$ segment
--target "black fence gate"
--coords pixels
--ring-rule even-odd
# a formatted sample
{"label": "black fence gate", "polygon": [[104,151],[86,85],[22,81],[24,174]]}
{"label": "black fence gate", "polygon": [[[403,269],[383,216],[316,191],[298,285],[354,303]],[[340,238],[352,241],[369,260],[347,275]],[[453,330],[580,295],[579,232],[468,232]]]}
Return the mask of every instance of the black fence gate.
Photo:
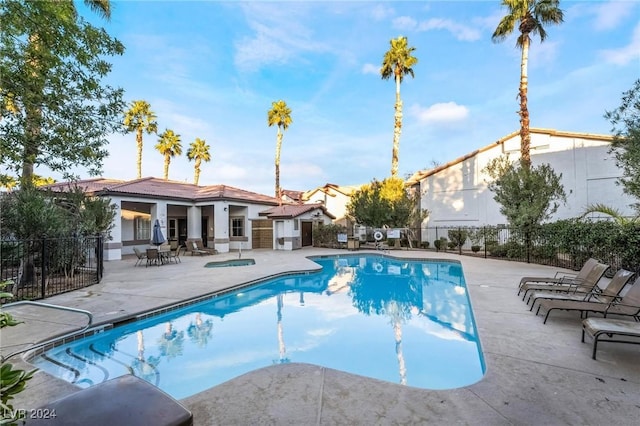
{"label": "black fence gate", "polygon": [[4,291],[11,292],[14,296],[14,301],[42,299],[54,295],[78,289],[99,283],[103,275],[103,238],[98,235],[88,237],[54,238],[46,238],[34,240],[0,240],[0,282],[9,282]]}

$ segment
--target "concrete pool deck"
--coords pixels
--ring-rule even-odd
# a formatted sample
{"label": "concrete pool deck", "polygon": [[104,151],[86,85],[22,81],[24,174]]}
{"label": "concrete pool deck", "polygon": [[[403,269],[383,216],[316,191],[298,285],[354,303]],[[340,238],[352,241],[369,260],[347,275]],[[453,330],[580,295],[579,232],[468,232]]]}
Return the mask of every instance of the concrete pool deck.
{"label": "concrete pool deck", "polygon": [[[242,376],[180,401],[193,412],[195,425],[388,425],[447,424],[496,425],[504,424],[533,425],[572,425],[637,424],[640,413],[640,345],[600,344],[597,361],[591,358],[592,342],[581,343],[581,321],[577,313],[554,313],[545,326],[541,316],[535,316],[515,293],[522,275],[553,276],[557,268],[537,265],[421,251],[391,251],[388,255],[410,258],[458,259],[462,264],[472,303],[486,364],[486,375],[478,383],[454,390],[431,391],[371,379],[313,365],[295,363],[270,366]],[[342,250],[308,248],[292,252],[257,250],[242,253],[243,258],[255,258],[255,266],[205,269],[206,262],[237,258],[237,253],[197,257],[183,257],[183,263],[156,267],[134,267],[135,259],[106,262],[103,282],[88,288],[48,298],[43,302],[88,310],[94,314],[94,323],[109,322],[246,282],[286,272],[317,269],[317,265],[306,256],[355,253]],[[78,328],[86,322],[86,316],[22,306],[9,310],[24,324],[3,329],[0,343],[3,356],[25,345]],[[75,386],[39,371],[13,402],[14,408],[33,408],[77,391]],[[17,357],[13,357],[21,367],[30,368]]]}

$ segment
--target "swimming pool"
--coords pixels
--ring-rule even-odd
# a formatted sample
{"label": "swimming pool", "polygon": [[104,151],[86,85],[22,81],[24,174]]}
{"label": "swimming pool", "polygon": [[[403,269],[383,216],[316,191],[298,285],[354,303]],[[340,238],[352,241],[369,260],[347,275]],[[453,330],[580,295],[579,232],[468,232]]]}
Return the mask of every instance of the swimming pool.
{"label": "swimming pool", "polygon": [[53,348],[31,360],[37,367],[83,388],[130,372],[141,377],[178,399],[197,393],[253,370],[278,363],[295,362],[309,363],[396,383],[430,389],[448,389],[469,385],[481,379],[485,368],[460,263],[406,260],[376,255],[353,255],[313,258],[323,267],[320,272],[285,276],[232,292],[153,317],[119,326],[80,340]]}

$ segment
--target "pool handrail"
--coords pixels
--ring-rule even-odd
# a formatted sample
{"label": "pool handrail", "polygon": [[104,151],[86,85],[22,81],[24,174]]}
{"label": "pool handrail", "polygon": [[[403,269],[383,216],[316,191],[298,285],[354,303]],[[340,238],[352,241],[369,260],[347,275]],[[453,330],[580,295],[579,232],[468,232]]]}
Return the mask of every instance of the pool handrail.
{"label": "pool handrail", "polygon": [[38,343],[31,345],[26,348],[13,352],[6,356],[0,356],[0,362],[4,363],[8,359],[16,355],[45,346],[48,344],[68,338],[81,333],[90,328],[93,324],[93,316],[91,312],[86,310],[51,304],[42,302],[28,301],[23,300],[2,305],[3,310],[9,307],[24,305],[31,305],[60,310],[88,315],[88,323],[82,328],[54,338]]}

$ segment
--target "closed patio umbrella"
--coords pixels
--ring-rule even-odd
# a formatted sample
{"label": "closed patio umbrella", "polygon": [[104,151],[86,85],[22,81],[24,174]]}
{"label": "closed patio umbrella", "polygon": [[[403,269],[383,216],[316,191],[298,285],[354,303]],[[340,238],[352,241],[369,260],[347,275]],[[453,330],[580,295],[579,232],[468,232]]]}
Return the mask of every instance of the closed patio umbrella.
{"label": "closed patio umbrella", "polygon": [[158,246],[159,246],[165,242],[165,238],[162,232],[160,224],[158,219],[156,219],[155,222],[153,229],[152,238],[152,244]]}

